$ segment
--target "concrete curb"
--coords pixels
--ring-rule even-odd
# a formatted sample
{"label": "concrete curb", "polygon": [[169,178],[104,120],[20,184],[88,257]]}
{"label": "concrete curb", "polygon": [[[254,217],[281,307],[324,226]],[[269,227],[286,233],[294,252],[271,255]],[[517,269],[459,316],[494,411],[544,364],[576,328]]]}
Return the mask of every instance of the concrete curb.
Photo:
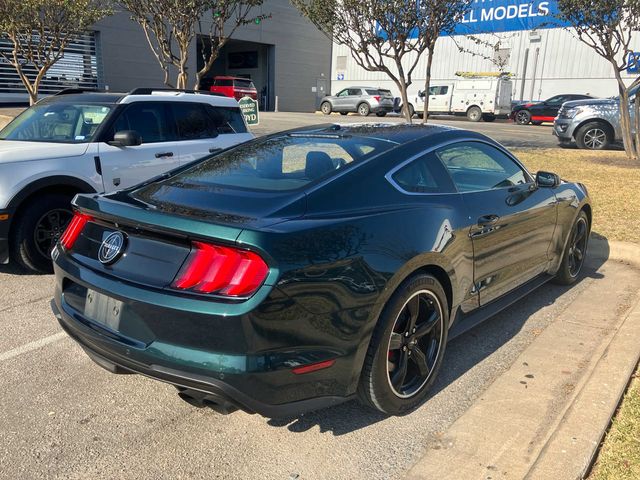
{"label": "concrete curb", "polygon": [[[534,340],[506,372],[500,376],[448,430],[429,444],[427,452],[407,474],[410,480],[441,479],[581,479],[589,472],[600,445],[640,358],[640,291],[637,287],[637,270],[640,266],[640,245],[592,239],[589,256],[614,262],[603,270],[605,278],[611,270],[619,275],[610,279],[626,279],[631,288],[625,297],[609,280],[609,289],[593,288],[584,291],[582,298],[565,311]],[[610,295],[618,299],[616,311],[612,313]],[[615,262],[621,262],[634,268],[626,269]]]}

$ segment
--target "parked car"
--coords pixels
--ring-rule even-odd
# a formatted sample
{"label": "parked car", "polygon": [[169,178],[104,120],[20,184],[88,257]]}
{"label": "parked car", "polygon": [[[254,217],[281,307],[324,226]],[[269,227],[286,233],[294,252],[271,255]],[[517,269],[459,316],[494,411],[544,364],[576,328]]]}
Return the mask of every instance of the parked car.
{"label": "parked car", "polygon": [[[495,120],[497,116],[508,116],[511,110],[512,81],[507,76],[498,76],[494,77],[466,78],[454,82],[438,83],[432,83],[429,89],[429,114],[466,115],[469,121],[477,122],[481,120],[490,122]],[[418,91],[409,104],[409,110],[412,116],[416,114],[423,116],[425,91]]]}
{"label": "parked car", "polygon": [[126,188],[218,150],[252,139],[236,101],[217,95],[146,89],[137,89],[127,94],[118,93],[84,92],[74,89],[42,100],[22,113],[0,131],[0,263],[9,263],[9,258],[33,271],[51,271],[50,251],[72,217],[70,201],[78,193],[103,192]]}
{"label": "parked car", "polygon": [[326,115],[336,112],[346,115],[351,112],[356,113],[362,116],[367,116],[371,113],[375,113],[377,116],[381,117],[393,111],[393,106],[394,98],[389,90],[373,87],[349,87],[342,90],[336,95],[323,97],[320,103],[320,110]]}
{"label": "parked car", "polygon": [[510,116],[512,120],[521,125],[527,125],[531,123],[534,125],[540,125],[544,122],[553,122],[562,104],[569,101],[593,99],[591,96],[578,94],[565,94],[554,96],[542,102],[532,102],[524,103],[514,106]]}
{"label": "parked car", "polygon": [[[568,146],[575,142],[579,149],[600,150],[606,149],[616,142],[622,142],[619,102],[618,98],[611,99],[596,99],[573,101],[563,104],[554,123],[553,134],[558,137],[561,146]],[[630,107],[632,117],[634,108]]]}
{"label": "parked car", "polygon": [[247,96],[257,101],[258,99],[258,92],[253,82],[249,79],[237,77],[225,76],[217,76],[213,78],[213,83],[210,87],[210,91],[216,93],[239,100],[244,97]]}
{"label": "parked car", "polygon": [[224,412],[240,409],[271,417],[288,416],[358,398],[362,403],[388,414],[406,414],[424,401],[440,367],[448,341],[550,280],[569,285],[578,279],[585,257],[593,212],[584,185],[562,181],[554,173],[531,174],[510,152],[482,134],[434,125],[362,125],[305,127],[257,139],[191,164],[146,184],[108,195],[79,195],[74,199],[75,218],[53,251],[56,279],[54,312],[65,331],[101,366],[115,373],[138,373],[175,385],[184,401]]}

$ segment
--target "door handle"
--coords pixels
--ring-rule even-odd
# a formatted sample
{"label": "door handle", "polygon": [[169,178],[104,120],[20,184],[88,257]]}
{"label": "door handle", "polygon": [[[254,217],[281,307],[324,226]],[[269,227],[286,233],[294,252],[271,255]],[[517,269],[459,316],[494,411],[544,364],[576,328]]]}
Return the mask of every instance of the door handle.
{"label": "door handle", "polygon": [[160,153],[156,153],[155,156],[157,158],[173,157],[173,152],[164,152]]}
{"label": "door handle", "polygon": [[491,215],[484,215],[478,218],[477,222],[478,226],[482,226],[480,227],[494,225],[498,221],[500,217],[499,216],[494,214],[489,214]]}

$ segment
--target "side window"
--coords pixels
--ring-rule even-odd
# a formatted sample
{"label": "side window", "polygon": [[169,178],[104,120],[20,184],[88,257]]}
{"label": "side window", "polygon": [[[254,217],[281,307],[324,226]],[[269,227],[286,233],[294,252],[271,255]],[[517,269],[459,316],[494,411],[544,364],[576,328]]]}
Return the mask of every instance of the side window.
{"label": "side window", "polygon": [[194,140],[210,138],[216,135],[213,132],[211,122],[202,105],[197,103],[172,102],[171,107],[175,121],[178,138],[178,140]]}
{"label": "side window", "polygon": [[345,89],[341,91],[336,95],[339,97],[344,97],[348,95],[349,95],[349,89]]}
{"label": "side window", "polygon": [[446,95],[448,92],[449,87],[447,86],[442,86],[439,94],[442,95]]}
{"label": "side window", "polygon": [[438,157],[449,173],[458,191],[463,192],[509,187],[531,182],[530,176],[516,163],[507,155],[493,146],[479,142],[460,142],[440,149],[436,152]]}
{"label": "side window", "polygon": [[217,107],[210,105],[206,105],[205,107],[208,117],[209,117],[210,127],[214,134],[223,134],[246,133],[247,129],[240,109],[235,107]]}
{"label": "side window", "polygon": [[552,104],[560,104],[565,102],[566,100],[564,95],[561,95],[553,97],[547,101],[547,103]]}
{"label": "side window", "polygon": [[107,137],[111,141],[116,132],[126,130],[134,130],[141,135],[143,144],[150,143],[165,142],[171,140],[171,132],[167,118],[165,105],[160,103],[140,102],[135,102],[126,107],[126,108],[116,120]]}
{"label": "side window", "polygon": [[392,179],[402,190],[412,193],[450,193],[456,191],[446,172],[433,153],[429,153],[401,168],[392,175]]}
{"label": "side window", "polygon": [[348,95],[351,96],[357,96],[361,95],[361,89],[355,88],[351,88],[347,91],[349,91]]}

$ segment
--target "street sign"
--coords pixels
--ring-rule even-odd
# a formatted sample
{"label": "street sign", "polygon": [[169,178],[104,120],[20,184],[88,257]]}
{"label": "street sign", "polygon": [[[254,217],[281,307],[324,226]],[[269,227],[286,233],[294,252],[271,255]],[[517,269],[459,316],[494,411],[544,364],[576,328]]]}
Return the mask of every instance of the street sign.
{"label": "street sign", "polygon": [[258,102],[250,97],[246,96],[241,98],[238,102],[241,110],[245,118],[247,125],[259,125],[259,115]]}
{"label": "street sign", "polygon": [[341,81],[344,80],[345,77],[344,73],[338,73],[337,76],[337,80]]}
{"label": "street sign", "polygon": [[640,52],[630,52],[628,57],[627,68],[627,73],[631,74],[635,74],[640,73]]}

